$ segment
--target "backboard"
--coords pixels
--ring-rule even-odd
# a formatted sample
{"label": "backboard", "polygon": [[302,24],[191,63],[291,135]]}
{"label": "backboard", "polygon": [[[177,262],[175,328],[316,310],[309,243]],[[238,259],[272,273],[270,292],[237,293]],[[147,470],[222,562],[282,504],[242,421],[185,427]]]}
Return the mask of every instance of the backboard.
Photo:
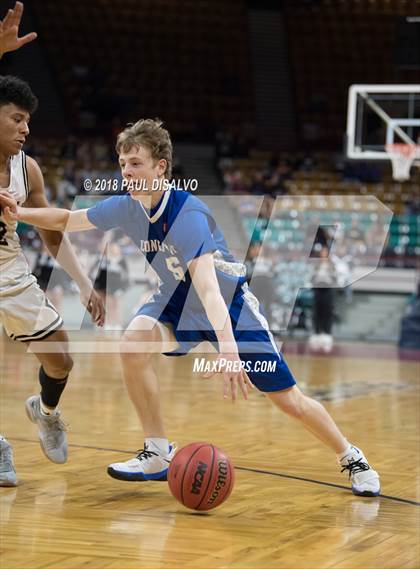
{"label": "backboard", "polygon": [[[383,85],[367,84],[369,85],[356,84],[349,87],[346,141],[346,153],[349,158],[363,160],[390,160],[390,148],[399,144],[409,145],[420,144],[420,85],[415,84],[405,85],[397,84]],[[417,152],[413,163],[420,166],[420,152]]]}

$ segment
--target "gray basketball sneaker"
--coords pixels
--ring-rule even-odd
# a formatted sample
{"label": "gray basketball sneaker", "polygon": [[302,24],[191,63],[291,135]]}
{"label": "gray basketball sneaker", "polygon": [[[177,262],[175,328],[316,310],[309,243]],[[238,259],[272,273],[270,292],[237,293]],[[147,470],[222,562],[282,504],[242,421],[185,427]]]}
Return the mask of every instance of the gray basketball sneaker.
{"label": "gray basketball sneaker", "polygon": [[13,462],[13,452],[12,447],[8,441],[0,435],[0,485],[5,487],[10,486],[17,486],[17,477]]}
{"label": "gray basketball sneaker", "polygon": [[42,450],[48,459],[55,463],[62,463],[66,462],[68,453],[67,445],[66,428],[60,417],[60,412],[56,411],[50,415],[46,415],[42,414],[40,406],[40,396],[36,395],[28,398],[26,402],[26,410],[28,417],[32,422],[37,424],[39,429],[38,434]]}

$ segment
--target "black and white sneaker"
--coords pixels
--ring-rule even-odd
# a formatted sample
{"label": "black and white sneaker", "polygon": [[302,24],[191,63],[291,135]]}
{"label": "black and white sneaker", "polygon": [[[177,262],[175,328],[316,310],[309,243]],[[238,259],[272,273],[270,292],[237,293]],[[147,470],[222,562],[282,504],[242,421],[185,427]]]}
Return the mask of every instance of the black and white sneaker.
{"label": "black and white sneaker", "polygon": [[125,462],[109,464],[107,471],[110,476],[116,479],[127,481],[166,481],[168,469],[170,463],[177,449],[174,443],[171,443],[169,447],[169,453],[164,456],[155,451],[150,450],[145,443],[143,450],[139,451],[136,457]]}
{"label": "black and white sneaker", "polygon": [[342,467],[341,472],[348,471],[350,482],[351,480],[353,494],[359,496],[374,497],[380,495],[380,481],[378,473],[372,469],[362,451],[356,447],[352,446],[351,448],[351,452],[340,460],[339,463]]}

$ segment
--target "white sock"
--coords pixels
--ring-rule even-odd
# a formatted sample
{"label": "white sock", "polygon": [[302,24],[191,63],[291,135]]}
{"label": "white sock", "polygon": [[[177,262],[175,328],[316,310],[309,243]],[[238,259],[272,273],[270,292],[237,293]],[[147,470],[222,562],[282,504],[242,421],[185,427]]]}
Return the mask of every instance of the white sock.
{"label": "white sock", "polygon": [[353,453],[353,447],[347,440],[347,445],[348,445],[345,450],[341,453],[337,455],[339,461],[343,460],[345,457]]}
{"label": "white sock", "polygon": [[166,457],[169,453],[169,441],[165,438],[149,437],[145,439],[145,443],[149,450],[158,451],[159,454]]}
{"label": "white sock", "polygon": [[40,399],[40,409],[42,414],[45,415],[51,415],[55,413],[56,408],[51,408],[44,405],[41,398]]}

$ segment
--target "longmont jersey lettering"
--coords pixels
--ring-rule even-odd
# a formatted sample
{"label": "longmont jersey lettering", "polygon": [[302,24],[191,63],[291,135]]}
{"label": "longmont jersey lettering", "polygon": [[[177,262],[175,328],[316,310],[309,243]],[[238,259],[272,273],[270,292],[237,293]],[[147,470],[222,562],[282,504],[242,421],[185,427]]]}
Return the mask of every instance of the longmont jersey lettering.
{"label": "longmont jersey lettering", "polygon": [[169,245],[157,239],[151,240],[140,240],[140,250],[145,253],[152,252],[168,252],[173,255],[177,255],[177,250],[173,245]]}

